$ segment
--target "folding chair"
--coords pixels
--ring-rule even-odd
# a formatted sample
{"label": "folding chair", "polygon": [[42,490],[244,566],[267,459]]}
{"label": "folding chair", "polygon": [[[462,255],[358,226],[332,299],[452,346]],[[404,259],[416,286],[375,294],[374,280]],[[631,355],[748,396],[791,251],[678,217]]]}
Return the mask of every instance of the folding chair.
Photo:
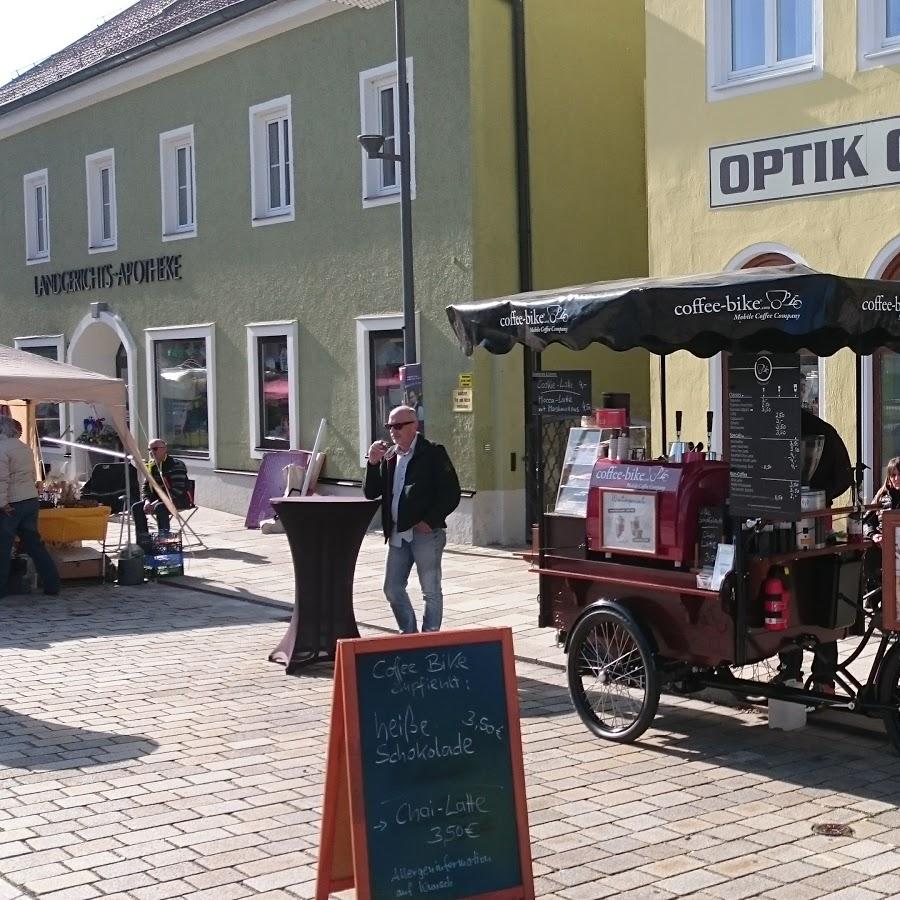
{"label": "folding chair", "polygon": [[117,544],[113,547],[112,543],[104,539],[104,552],[108,549],[120,549],[123,545],[123,534],[131,513],[128,507],[128,498],[134,503],[140,496],[140,491],[137,471],[132,465],[128,465],[129,486],[126,492],[125,471],[125,463],[102,463],[94,466],[89,477],[81,491],[81,497],[85,499],[94,499],[103,505],[109,506],[112,510],[109,522],[119,522],[120,528]]}
{"label": "folding chair", "polygon": [[[182,535],[182,549],[206,549],[205,543],[202,539],[190,525],[189,523],[198,510],[196,503],[196,488],[194,479],[187,479],[187,485],[188,495],[192,504],[184,509],[177,510],[177,518],[179,522]],[[189,543],[184,540],[185,532],[192,538]]]}

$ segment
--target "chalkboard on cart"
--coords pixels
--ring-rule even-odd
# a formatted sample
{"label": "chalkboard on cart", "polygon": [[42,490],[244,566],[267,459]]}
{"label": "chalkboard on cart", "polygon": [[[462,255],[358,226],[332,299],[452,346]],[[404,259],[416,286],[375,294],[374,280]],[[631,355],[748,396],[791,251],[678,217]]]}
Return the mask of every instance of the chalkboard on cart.
{"label": "chalkboard on cart", "polygon": [[591,415],[592,411],[591,388],[591,372],[587,370],[548,370],[533,372],[532,379],[535,406],[542,416],[552,418],[578,418]]}
{"label": "chalkboard on cart", "polygon": [[490,628],[338,641],[323,811],[316,898],[327,900],[329,893],[354,887],[359,900],[395,900],[399,898],[489,898],[503,900],[534,897],[512,640],[509,628]]}
{"label": "chalkboard on cart", "polygon": [[722,541],[725,528],[725,507],[721,506],[712,507],[701,506],[698,513],[698,527],[697,536],[698,552],[697,564],[700,569],[713,569],[719,545]]}
{"label": "chalkboard on cart", "polygon": [[798,354],[734,354],[729,361],[728,390],[729,401],[730,479],[729,491],[730,513],[737,516],[795,519],[800,516],[801,460],[800,450],[801,414],[800,386],[802,379]]}

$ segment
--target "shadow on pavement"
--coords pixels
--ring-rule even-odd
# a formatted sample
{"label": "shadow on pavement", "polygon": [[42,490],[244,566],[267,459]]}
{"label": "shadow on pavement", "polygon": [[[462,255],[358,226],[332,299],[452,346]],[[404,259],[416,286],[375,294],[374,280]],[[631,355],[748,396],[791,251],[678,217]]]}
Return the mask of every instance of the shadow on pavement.
{"label": "shadow on pavement", "polygon": [[522,676],[518,676],[517,681],[520,706],[520,718],[543,718],[574,713],[574,709],[566,687]]}
{"label": "shadow on pavement", "polygon": [[805,788],[821,787],[829,792],[839,792],[894,804],[900,803],[900,768],[897,764],[897,755],[887,738],[872,734],[849,737],[812,727],[790,732],[769,729],[764,711],[751,721],[709,709],[668,706],[663,699],[653,725],[634,746],[683,761],[704,762],[758,778],[760,782],[776,779]]}
{"label": "shadow on pavement", "polygon": [[64,587],[60,595],[51,598],[43,595],[9,596],[0,601],[3,627],[0,631],[0,648],[44,649],[63,642],[91,637],[116,636],[124,634],[159,634],[169,632],[268,623],[284,622],[284,609],[245,602],[222,596],[213,601],[208,595],[169,589],[170,585],[148,584],[131,588],[107,586]]}
{"label": "shadow on pavement", "polygon": [[270,564],[271,560],[267,556],[226,547],[220,548],[208,548],[185,551],[189,559],[210,560],[214,559],[242,561],[253,564]]}
{"label": "shadow on pavement", "polygon": [[121,735],[89,730],[34,718],[0,706],[0,767],[33,771],[51,771],[86,768],[124,760],[133,760],[147,755],[158,748],[157,742],[140,735]]}

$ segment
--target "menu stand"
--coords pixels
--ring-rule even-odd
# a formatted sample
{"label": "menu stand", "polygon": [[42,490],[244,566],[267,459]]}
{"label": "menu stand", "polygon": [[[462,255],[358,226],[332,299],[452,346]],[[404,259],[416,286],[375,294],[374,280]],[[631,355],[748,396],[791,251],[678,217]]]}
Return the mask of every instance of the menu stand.
{"label": "menu stand", "polygon": [[353,579],[358,554],[367,529],[379,506],[379,501],[356,497],[314,496],[273,498],[271,502],[287,536],[293,562],[295,579],[295,605],[288,631],[269,659],[283,658],[287,664],[287,674],[294,674],[301,668],[322,659],[335,659],[337,639],[359,637],[353,606]]}

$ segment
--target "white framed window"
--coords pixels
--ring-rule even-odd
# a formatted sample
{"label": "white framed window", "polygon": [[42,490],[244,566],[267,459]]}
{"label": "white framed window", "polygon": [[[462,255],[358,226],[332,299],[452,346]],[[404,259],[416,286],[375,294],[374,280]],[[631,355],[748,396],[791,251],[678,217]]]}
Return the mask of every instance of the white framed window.
{"label": "white framed window", "polygon": [[741,94],[770,89],[823,76],[822,28],[823,8],[822,0],[706,0],[708,99],[712,101]]}
{"label": "white framed window", "polygon": [[26,262],[30,264],[47,262],[50,258],[48,179],[48,169],[44,169],[27,174],[23,177]]}
{"label": "white framed window", "polygon": [[[381,438],[388,439],[384,425],[391,409],[405,402],[404,393],[399,377],[399,369],[404,360],[403,343],[404,316],[398,314],[361,316],[356,318],[358,415],[360,464],[365,467],[368,448],[375,439]],[[416,320],[417,348],[420,331],[417,311]]]}
{"label": "white framed window", "polygon": [[[385,141],[382,152],[399,155],[399,124],[400,120],[397,64],[393,62],[382,66],[364,71],[359,73],[360,101],[360,121],[361,133],[384,135]],[[398,202],[400,197],[400,163],[392,160],[369,159],[365,151],[361,149],[362,163],[362,199],[364,208]],[[412,197],[415,197],[415,142],[413,84],[413,58],[407,58],[407,75],[409,95],[410,145]]]}
{"label": "white framed window", "polygon": [[162,219],[162,241],[168,241],[193,237],[197,234],[196,200],[195,150],[193,124],[159,134]]}
{"label": "white framed window", "polygon": [[298,323],[294,320],[246,324],[251,448],[251,457],[260,459],[267,450],[285,450],[299,446],[298,381],[297,359]]}
{"label": "white framed window", "polygon": [[858,24],[858,67],[862,70],[900,63],[900,0],[857,0]]}
{"label": "white framed window", "polygon": [[117,249],[117,224],[114,149],[109,149],[85,156],[88,221],[88,247],[90,253],[107,252]]}
{"label": "white framed window", "polygon": [[207,461],[215,466],[216,439],[215,325],[209,323],[188,326],[149,328],[145,330],[149,420],[149,434],[165,439],[173,455]]}
{"label": "white framed window", "polygon": [[291,109],[291,97],[288,95],[251,107],[249,111],[250,137],[252,225],[256,226],[294,220],[295,201],[294,186],[294,166]]}
{"label": "white framed window", "polygon": [[[60,438],[66,430],[67,424],[66,405],[54,402],[37,402],[35,406],[35,417],[39,438]],[[43,358],[59,362],[65,362],[65,337],[61,334],[56,335],[41,335],[23,336],[14,338],[14,347],[34,354]],[[49,451],[62,458],[66,450],[55,444],[41,441],[44,452]]]}

